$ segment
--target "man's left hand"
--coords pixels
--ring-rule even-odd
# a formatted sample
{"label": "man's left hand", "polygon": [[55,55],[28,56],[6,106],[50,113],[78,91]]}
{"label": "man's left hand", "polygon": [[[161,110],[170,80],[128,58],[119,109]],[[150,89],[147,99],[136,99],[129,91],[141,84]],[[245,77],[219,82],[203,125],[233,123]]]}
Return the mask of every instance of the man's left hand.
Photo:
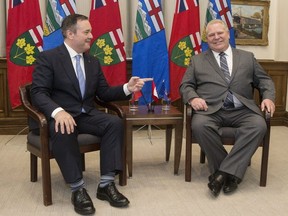
{"label": "man's left hand", "polygon": [[266,109],[271,115],[272,118],[275,111],[275,105],[273,101],[269,99],[264,99],[261,104],[261,110],[264,111]]}

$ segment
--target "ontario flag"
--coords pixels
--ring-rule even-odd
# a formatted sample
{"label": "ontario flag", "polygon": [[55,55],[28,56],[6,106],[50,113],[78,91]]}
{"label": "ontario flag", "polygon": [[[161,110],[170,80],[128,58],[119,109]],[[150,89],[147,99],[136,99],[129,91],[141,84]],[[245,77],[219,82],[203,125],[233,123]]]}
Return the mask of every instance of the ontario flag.
{"label": "ontario flag", "polygon": [[32,76],[33,66],[36,60],[37,55],[43,50],[42,43],[43,34],[42,21],[40,12],[39,1],[37,0],[9,0],[8,15],[6,42],[6,46],[8,74],[8,81],[10,102],[12,108],[16,108],[17,106],[21,105],[19,94],[19,86],[32,81]]}
{"label": "ontario flag", "polygon": [[45,19],[44,27],[43,48],[45,50],[51,49],[56,47],[63,43],[64,39],[62,35],[61,29],[61,25],[64,18],[69,15],[71,14],[75,14],[76,12],[76,7],[75,0],[48,0],[47,5],[47,11]]}
{"label": "ontario flag", "polygon": [[228,27],[230,32],[230,45],[235,48],[235,38],[233,24],[233,20],[231,6],[231,1],[229,0],[209,0],[206,13],[206,17],[205,24],[203,29],[202,38],[202,50],[204,51],[208,49],[208,46],[206,38],[206,29],[207,23],[213,19],[220,19],[224,21]]}
{"label": "ontario flag", "polygon": [[[186,70],[189,65],[191,57],[201,52],[201,44],[199,11],[199,7],[198,0],[177,0],[175,10],[169,47],[170,73],[170,84],[171,88],[170,95],[172,102],[180,98],[179,90],[179,86],[182,80],[184,74]],[[178,27],[181,26],[181,28]]]}
{"label": "ontario flag", "polygon": [[122,29],[121,17],[119,7],[118,0],[92,0],[92,2],[89,19],[92,27],[92,32],[94,39],[91,46],[90,50],[90,54],[97,58],[100,62],[103,71],[109,85],[113,86],[122,84],[126,82],[126,55],[123,36]]}
{"label": "ontario flag", "polygon": [[[133,62],[132,60],[132,75],[137,76],[143,78],[153,78],[156,89],[160,89],[163,80],[165,80],[166,89],[169,91],[170,87],[169,78],[169,71],[168,52],[167,48],[163,15],[161,7],[161,0],[138,0],[138,6],[137,10],[136,19],[133,48],[132,53]],[[146,82],[142,90],[143,97],[140,98],[139,103],[144,104],[151,103],[153,99],[153,95],[152,86],[153,82]]]}

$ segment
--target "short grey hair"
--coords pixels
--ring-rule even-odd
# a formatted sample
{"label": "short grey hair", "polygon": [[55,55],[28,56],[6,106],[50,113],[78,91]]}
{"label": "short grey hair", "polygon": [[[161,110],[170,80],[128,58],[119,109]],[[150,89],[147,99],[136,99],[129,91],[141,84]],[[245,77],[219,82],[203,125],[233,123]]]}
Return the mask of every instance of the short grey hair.
{"label": "short grey hair", "polygon": [[206,34],[207,36],[208,32],[208,27],[212,25],[217,23],[222,24],[225,30],[225,31],[229,31],[229,30],[226,24],[223,20],[219,19],[214,19],[210,21],[209,21],[207,25],[206,26],[206,30],[205,28]]}

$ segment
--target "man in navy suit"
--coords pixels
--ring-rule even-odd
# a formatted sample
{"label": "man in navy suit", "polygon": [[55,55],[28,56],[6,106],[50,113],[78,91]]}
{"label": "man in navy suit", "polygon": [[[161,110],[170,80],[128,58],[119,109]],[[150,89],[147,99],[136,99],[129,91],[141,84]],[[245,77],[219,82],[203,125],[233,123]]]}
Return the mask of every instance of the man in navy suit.
{"label": "man in navy suit", "polygon": [[[148,80],[137,77],[132,77],[129,82],[121,86],[111,87],[108,85],[100,67],[99,61],[92,56],[86,53],[90,46],[92,37],[91,26],[86,16],[77,14],[66,17],[63,21],[61,26],[64,39],[64,44],[54,49],[42,52],[37,59],[32,81],[31,96],[33,105],[37,107],[40,111],[44,113],[48,120],[53,153],[62,173],[66,183],[70,185],[72,192],[72,201],[75,211],[80,214],[94,214],[95,210],[94,206],[85,188],[82,173],[81,158],[77,141],[77,135],[81,133],[87,133],[100,136],[101,140],[100,160],[101,178],[97,191],[97,198],[103,200],[109,201],[110,205],[117,207],[123,207],[129,205],[129,200],[116,189],[114,181],[115,175],[122,170],[122,164],[121,151],[123,143],[123,129],[122,120],[117,116],[104,113],[96,109],[94,105],[94,97],[96,96],[104,101],[123,100],[130,98],[131,93],[142,89],[144,82]],[[81,91],[77,73],[76,57],[80,55],[80,66],[85,86],[82,93]]]}
{"label": "man in navy suit", "polygon": [[[194,111],[192,122],[193,133],[207,157],[211,174],[209,177],[208,187],[214,196],[218,196],[222,188],[226,195],[236,190],[244,175],[252,156],[258,147],[266,132],[266,124],[261,111],[267,110],[273,116],[275,109],[275,90],[273,82],[257,61],[252,53],[242,50],[231,48],[229,44],[229,30],[225,23],[221,20],[212,20],[207,24],[206,31],[206,36],[209,47],[207,51],[192,57],[191,62],[183,78],[180,89],[184,103],[190,104]],[[221,142],[221,127],[236,127],[235,140],[233,147],[228,154]],[[258,88],[262,99],[260,109],[253,98],[254,88]]]}

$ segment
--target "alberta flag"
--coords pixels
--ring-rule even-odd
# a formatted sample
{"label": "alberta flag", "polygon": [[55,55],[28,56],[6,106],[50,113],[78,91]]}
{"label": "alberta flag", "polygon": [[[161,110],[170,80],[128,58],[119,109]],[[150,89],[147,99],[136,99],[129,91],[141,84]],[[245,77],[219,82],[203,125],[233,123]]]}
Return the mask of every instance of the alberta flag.
{"label": "alberta flag", "polygon": [[48,0],[47,7],[47,12],[44,25],[44,29],[43,46],[44,50],[52,49],[53,48],[58,46],[63,43],[64,40],[62,34],[61,30],[61,26],[63,19],[67,16],[71,14],[75,14],[76,12],[76,7],[75,0]]}
{"label": "alberta flag", "polygon": [[233,20],[231,6],[231,1],[229,0],[209,0],[206,13],[206,18],[205,25],[203,29],[202,38],[202,50],[204,51],[208,49],[208,46],[206,38],[206,31],[205,31],[207,23],[213,19],[220,19],[224,21],[228,27],[230,32],[230,45],[235,48],[235,38],[233,24]]}
{"label": "alberta flag", "polygon": [[[160,88],[164,79],[165,81],[165,85],[168,92],[170,88],[169,83],[169,71],[168,54],[166,40],[164,23],[162,11],[161,6],[161,0],[138,0],[138,7],[136,17],[136,21],[134,37],[134,41],[132,55],[132,76],[138,76],[142,78],[153,78],[155,85],[156,89],[160,89]],[[143,95],[138,102],[141,104],[150,103],[153,101],[152,82],[146,82],[142,90]]]}
{"label": "alberta flag", "polygon": [[90,54],[96,57],[100,62],[103,71],[108,83],[113,86],[122,84],[126,82],[126,55],[122,30],[122,26],[118,0],[92,0],[92,2],[89,19],[92,27],[93,40],[91,46],[90,50]]}
{"label": "alberta flag", "polygon": [[37,55],[43,50],[43,38],[43,34],[42,21],[40,12],[39,1],[37,0],[9,0],[8,15],[6,42],[6,46],[8,74],[8,80],[9,92],[11,107],[15,108],[21,104],[19,94],[19,86],[27,83],[32,81],[32,77],[33,65],[35,63]]}
{"label": "alberta flag", "polygon": [[170,81],[171,91],[170,95],[172,102],[180,98],[179,90],[179,86],[182,80],[184,74],[190,62],[191,57],[201,52],[201,39],[200,32],[199,11],[199,7],[198,0],[177,0],[175,10],[172,29],[169,47],[170,73]]}

